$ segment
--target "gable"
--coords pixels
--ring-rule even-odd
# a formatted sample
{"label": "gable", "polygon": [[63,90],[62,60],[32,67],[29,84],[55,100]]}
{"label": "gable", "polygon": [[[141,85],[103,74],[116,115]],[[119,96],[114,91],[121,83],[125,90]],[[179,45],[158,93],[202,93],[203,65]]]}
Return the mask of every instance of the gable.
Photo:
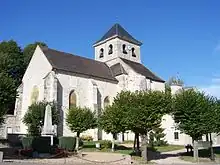
{"label": "gable", "polygon": [[52,70],[52,66],[51,65],[47,59],[39,46],[37,46],[34,53],[26,70],[22,80],[23,81],[25,80],[36,79],[36,80],[40,78],[41,79],[42,79]]}

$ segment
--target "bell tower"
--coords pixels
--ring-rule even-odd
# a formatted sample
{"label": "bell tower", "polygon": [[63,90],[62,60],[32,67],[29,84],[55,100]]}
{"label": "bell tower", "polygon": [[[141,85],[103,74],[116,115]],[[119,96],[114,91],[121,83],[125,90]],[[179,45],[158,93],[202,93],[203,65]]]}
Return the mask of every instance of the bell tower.
{"label": "bell tower", "polygon": [[103,62],[106,62],[116,58],[123,58],[132,61],[140,63],[141,62],[140,53],[140,47],[142,43],[131,36],[122,26],[118,24],[114,24],[102,38],[93,44],[94,50],[95,48],[95,60]]}

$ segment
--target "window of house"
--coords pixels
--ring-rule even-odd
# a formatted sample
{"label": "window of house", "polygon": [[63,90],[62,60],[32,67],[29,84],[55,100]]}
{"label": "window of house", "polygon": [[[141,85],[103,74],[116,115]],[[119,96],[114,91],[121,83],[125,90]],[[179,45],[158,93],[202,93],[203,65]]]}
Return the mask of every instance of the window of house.
{"label": "window of house", "polygon": [[37,102],[39,97],[39,90],[37,86],[35,85],[32,90],[31,95],[31,104],[33,104]]}
{"label": "window of house", "polygon": [[179,132],[174,132],[174,138],[175,140],[179,140]]}
{"label": "window of house", "polygon": [[104,108],[108,106],[109,106],[110,103],[108,95],[104,100]]}
{"label": "window of house", "polygon": [[76,95],[75,91],[71,91],[69,97],[69,108],[76,107]]}
{"label": "window of house", "polygon": [[102,48],[101,47],[99,57],[102,58],[104,57],[104,49]]}
{"label": "window of house", "polygon": [[109,52],[108,53],[109,55],[113,53],[113,45],[111,43],[109,46]]}
{"label": "window of house", "polygon": [[126,47],[126,45],[124,43],[122,46],[123,53],[126,54],[127,54]]}
{"label": "window of house", "polygon": [[136,57],[135,48],[132,48],[132,57]]}

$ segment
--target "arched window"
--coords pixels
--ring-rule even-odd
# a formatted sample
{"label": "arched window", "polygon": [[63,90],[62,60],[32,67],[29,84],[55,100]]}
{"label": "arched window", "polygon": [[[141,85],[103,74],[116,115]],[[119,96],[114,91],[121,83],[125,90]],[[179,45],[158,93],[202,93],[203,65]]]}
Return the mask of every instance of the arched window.
{"label": "arched window", "polygon": [[104,100],[104,108],[110,105],[109,97],[107,96]]}
{"label": "arched window", "polygon": [[37,86],[34,86],[32,90],[31,97],[31,104],[36,103],[38,101],[39,95],[39,90]]}
{"label": "arched window", "polygon": [[69,95],[69,108],[76,107],[76,100],[77,102],[76,97],[77,99],[75,91],[71,91]]}
{"label": "arched window", "polygon": [[132,48],[132,57],[136,57],[135,48]]}
{"label": "arched window", "polygon": [[104,57],[104,49],[102,48],[101,47],[99,56],[100,58]]}
{"label": "arched window", "polygon": [[111,43],[109,46],[109,52],[108,53],[109,55],[113,53],[113,45]]}
{"label": "arched window", "polygon": [[124,43],[122,46],[123,53],[126,54],[127,54],[126,47],[126,45]]}

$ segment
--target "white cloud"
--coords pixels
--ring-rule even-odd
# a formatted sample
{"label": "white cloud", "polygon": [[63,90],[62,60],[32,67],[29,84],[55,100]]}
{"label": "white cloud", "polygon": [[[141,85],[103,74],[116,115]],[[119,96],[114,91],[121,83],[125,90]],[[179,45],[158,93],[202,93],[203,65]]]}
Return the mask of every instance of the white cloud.
{"label": "white cloud", "polygon": [[206,86],[199,87],[199,90],[202,91],[203,91],[207,94],[220,98],[220,78],[214,78],[211,80],[211,84]]}
{"label": "white cloud", "polygon": [[212,85],[205,87],[199,88],[200,90],[205,92],[205,93],[210,95],[213,96],[220,98],[220,84],[218,85]]}

